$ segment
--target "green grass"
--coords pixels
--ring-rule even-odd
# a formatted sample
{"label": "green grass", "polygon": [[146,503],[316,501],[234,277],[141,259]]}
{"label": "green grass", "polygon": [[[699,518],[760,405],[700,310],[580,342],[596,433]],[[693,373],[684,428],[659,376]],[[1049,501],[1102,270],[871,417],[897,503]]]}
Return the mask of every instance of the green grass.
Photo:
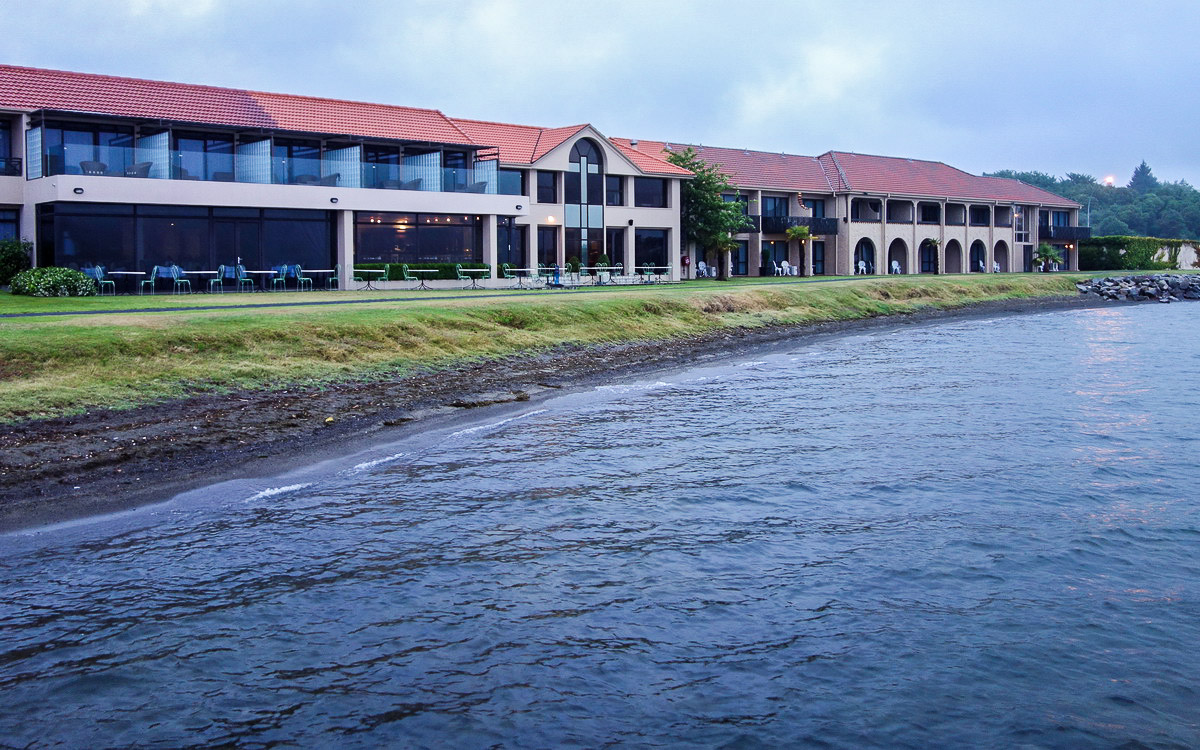
{"label": "green grass", "polygon": [[[1074,294],[1075,275],[986,275],[951,277],[872,277],[825,284],[793,284],[771,280],[748,282],[695,282],[677,285],[611,289],[586,294],[522,293],[496,298],[445,299],[462,293],[435,293],[416,302],[396,301],[408,293],[378,293],[378,301],[360,305],[88,315],[0,320],[0,421],[75,413],[97,407],[120,408],[192,395],[243,388],[270,389],[390,377],[414,370],[540,350],[559,345],[659,339],[698,334],[730,326],[752,327],[869,317],[1004,298]],[[99,304],[95,309],[132,307],[129,302],[237,303],[325,298],[321,293],[67,300],[34,300],[62,305]],[[0,312],[26,304],[0,296]]]}

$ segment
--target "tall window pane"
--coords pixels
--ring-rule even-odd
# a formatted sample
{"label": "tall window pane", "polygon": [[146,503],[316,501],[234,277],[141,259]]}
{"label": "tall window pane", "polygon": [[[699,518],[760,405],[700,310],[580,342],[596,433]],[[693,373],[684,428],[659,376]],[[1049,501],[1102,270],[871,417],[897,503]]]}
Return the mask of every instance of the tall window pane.
{"label": "tall window pane", "polygon": [[639,177],[635,179],[634,205],[638,207],[667,207],[667,183],[666,179]]}

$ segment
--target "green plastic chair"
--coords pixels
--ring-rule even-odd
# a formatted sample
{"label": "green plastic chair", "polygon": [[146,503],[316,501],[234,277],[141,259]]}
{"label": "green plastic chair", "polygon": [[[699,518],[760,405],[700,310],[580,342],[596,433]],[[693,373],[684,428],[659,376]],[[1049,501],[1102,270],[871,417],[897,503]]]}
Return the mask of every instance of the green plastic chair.
{"label": "green plastic chair", "polygon": [[471,276],[463,272],[461,264],[455,264],[455,271],[457,280],[467,282],[467,285],[463,287],[465,289],[471,287],[472,278]]}
{"label": "green plastic chair", "polygon": [[144,295],[147,284],[149,285],[151,294],[155,293],[155,287],[157,279],[160,277],[160,266],[155,265],[147,278],[142,279],[139,286],[139,293]]}
{"label": "green plastic chair", "polygon": [[244,265],[239,264],[234,267],[237,284],[237,288],[240,292],[243,287],[247,287],[249,291],[253,292],[255,287],[255,279],[248,275]]}
{"label": "green plastic chair", "polygon": [[503,263],[500,268],[501,274],[501,278],[514,282],[512,288],[517,288],[520,284],[521,279],[517,274],[513,273],[508,263]]}

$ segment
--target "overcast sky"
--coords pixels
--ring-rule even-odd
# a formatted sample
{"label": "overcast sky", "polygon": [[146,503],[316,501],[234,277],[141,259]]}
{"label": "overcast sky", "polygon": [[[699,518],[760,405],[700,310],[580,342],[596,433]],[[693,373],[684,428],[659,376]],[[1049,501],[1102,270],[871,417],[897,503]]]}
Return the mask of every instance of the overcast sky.
{"label": "overcast sky", "polygon": [[1160,178],[1200,184],[1200,4],[1194,0],[1131,2],[1084,1],[832,2],[695,1],[349,0],[2,0],[0,60],[6,63],[437,108],[450,115],[549,126],[590,122],[607,135],[814,154],[833,149],[940,160],[975,173],[1006,168],[1116,176],[1122,185],[1143,158]]}

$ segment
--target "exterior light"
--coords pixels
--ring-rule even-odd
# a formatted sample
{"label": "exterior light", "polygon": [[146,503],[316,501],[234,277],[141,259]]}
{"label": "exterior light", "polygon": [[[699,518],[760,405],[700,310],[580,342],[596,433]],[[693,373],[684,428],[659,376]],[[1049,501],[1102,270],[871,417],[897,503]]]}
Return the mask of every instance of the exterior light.
{"label": "exterior light", "polygon": [[337,204],[339,199],[336,197],[331,197],[330,199],[330,203],[333,204]]}
{"label": "exterior light", "polygon": [[78,195],[82,195],[85,192],[83,188],[79,187],[75,187],[73,190],[74,194]]}
{"label": "exterior light", "polygon": [[548,223],[554,223],[556,219],[555,218],[554,216],[548,216],[547,219]]}
{"label": "exterior light", "polygon": [[514,209],[520,211],[523,210],[523,206],[521,205],[516,205]]}
{"label": "exterior light", "polygon": [[1112,188],[1115,184],[1115,177],[1111,175],[1105,177],[1103,182],[1107,186]]}

